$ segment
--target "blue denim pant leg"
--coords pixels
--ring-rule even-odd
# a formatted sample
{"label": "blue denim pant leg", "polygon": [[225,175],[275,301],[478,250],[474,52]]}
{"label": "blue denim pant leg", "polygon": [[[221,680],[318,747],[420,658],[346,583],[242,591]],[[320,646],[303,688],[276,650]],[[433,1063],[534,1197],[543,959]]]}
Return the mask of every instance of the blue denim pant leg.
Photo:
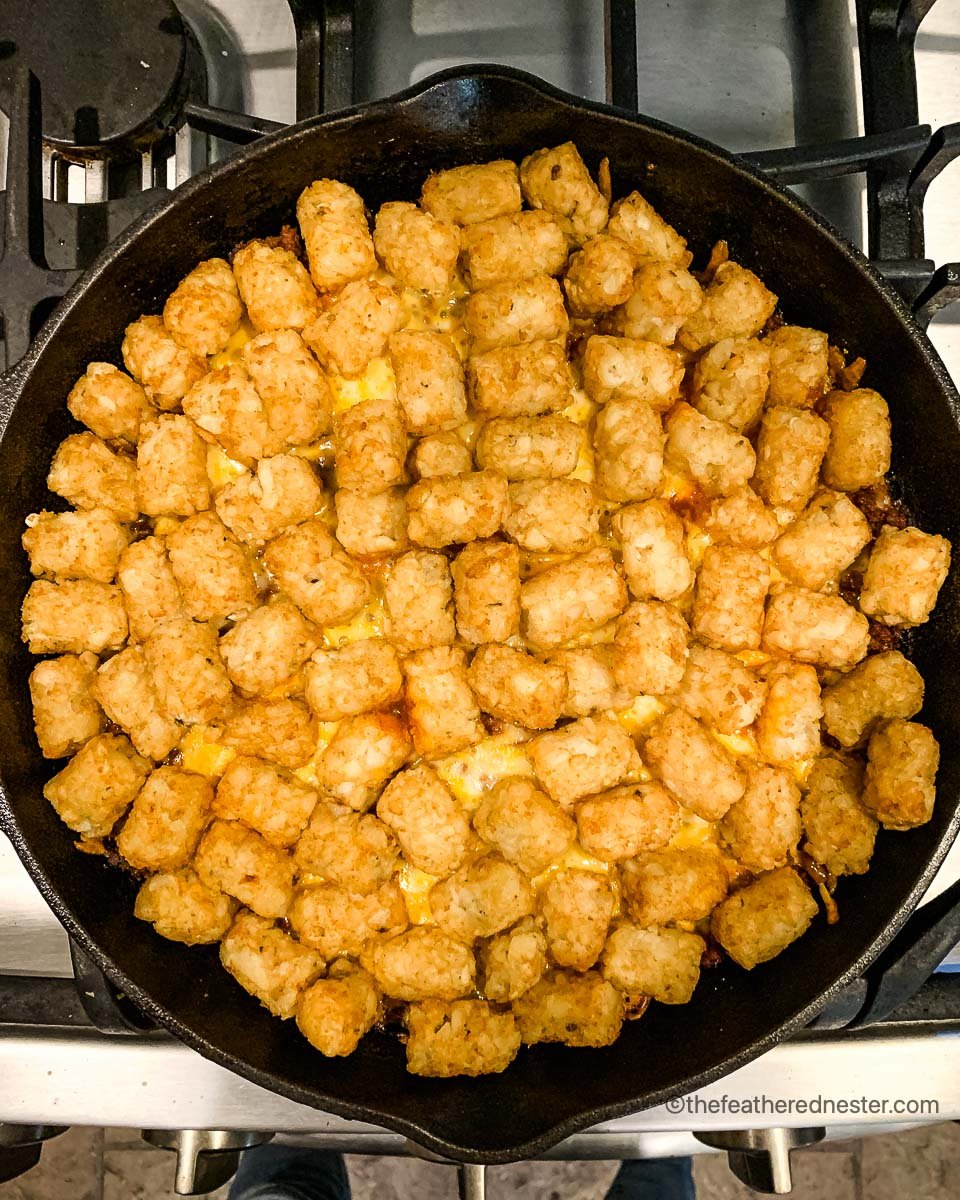
{"label": "blue denim pant leg", "polygon": [[290,1147],[268,1143],[243,1152],[238,1170],[230,1187],[228,1200],[350,1200],[351,1195],[347,1171],[342,1154],[303,1147]]}
{"label": "blue denim pant leg", "polygon": [[606,1196],[606,1200],[696,1200],[692,1171],[692,1161],[690,1157],[671,1157],[673,1158],[629,1160],[624,1161]]}

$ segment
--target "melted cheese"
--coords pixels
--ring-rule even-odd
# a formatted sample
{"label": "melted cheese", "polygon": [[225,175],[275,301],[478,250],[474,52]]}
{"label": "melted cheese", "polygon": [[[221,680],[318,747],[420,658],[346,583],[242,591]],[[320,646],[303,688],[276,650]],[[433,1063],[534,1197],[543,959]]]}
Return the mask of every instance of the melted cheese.
{"label": "melted cheese", "polygon": [[183,768],[188,771],[202,775],[214,782],[219,779],[231,761],[236,757],[237,751],[231,747],[220,745],[217,741],[217,733],[208,726],[196,725],[189,729],[182,740],[180,746]]}
{"label": "melted cheese", "polygon": [[468,749],[435,761],[432,765],[460,802],[471,812],[478,806],[482,797],[498,780],[512,776],[531,776],[533,769],[523,743],[528,739],[526,733],[517,726],[507,726],[501,732],[484,739]]}

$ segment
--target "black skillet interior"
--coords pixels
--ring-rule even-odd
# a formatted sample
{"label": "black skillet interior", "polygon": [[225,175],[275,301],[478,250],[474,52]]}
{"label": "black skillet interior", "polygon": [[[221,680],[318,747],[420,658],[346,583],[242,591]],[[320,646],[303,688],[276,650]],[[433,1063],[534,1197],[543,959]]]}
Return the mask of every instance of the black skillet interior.
{"label": "black skillet interior", "polygon": [[935,618],[915,636],[916,659],[928,683],[925,716],[943,745],[938,807],[932,823],[911,833],[881,835],[870,872],[839,886],[841,922],[830,928],[822,920],[786,954],[748,974],[728,965],[706,972],[691,1004],[677,1009],[656,1005],[608,1050],[576,1050],[547,1046],[526,1050],[503,1076],[433,1082],[405,1074],[402,1047],[393,1037],[371,1035],[350,1059],[327,1061],[311,1051],[292,1025],[271,1017],[217,966],[215,949],[186,949],[155,936],[132,916],[135,885],[129,877],[73,849],[73,839],[41,797],[41,786],[57,767],[41,760],[32,733],[26,679],[31,663],[19,640],[18,608],[29,581],[19,539],[25,515],[52,503],[42,483],[55,446],[73,427],[64,405],[67,388],[92,358],[117,362],[123,327],[143,312],[156,312],[173,286],[196,262],[253,235],[270,234],[290,218],[297,193],[314,178],[333,175],[356,186],[374,211],[386,199],[414,198],[430,169],[498,157],[518,158],[536,147],[574,140],[592,168],[609,155],[615,196],[637,187],[689,238],[699,264],[719,236],[778,293],[787,319],[817,327],[869,362],[866,381],[884,393],[893,409],[896,482],[922,528],[958,539],[958,401],[941,363],[889,293],[856,255],[797,204],[716,149],[654,122],[625,118],[565,96],[527,76],[492,67],[447,73],[402,96],[335,119],[315,121],[265,140],[181,191],[106,254],[55,314],[30,357],[0,449],[0,476],[5,484],[4,519],[0,525],[2,685],[0,689],[0,756],[7,806],[5,823],[49,902],[84,946],[123,989],[191,1046],[259,1083],[302,1102],[401,1130],[436,1152],[467,1161],[508,1161],[527,1157],[585,1124],[661,1102],[742,1064],[806,1021],[834,988],[863,969],[909,912],[955,833],[960,779],[960,713],[952,689],[960,655],[957,577],[945,587]]}

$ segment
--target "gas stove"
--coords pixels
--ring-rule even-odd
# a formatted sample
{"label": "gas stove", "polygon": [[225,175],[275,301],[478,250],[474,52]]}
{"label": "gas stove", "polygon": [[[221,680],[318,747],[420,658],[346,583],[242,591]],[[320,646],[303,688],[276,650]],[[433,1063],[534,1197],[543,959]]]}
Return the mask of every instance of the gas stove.
{"label": "gas stove", "polygon": [[[483,5],[452,0],[148,0],[60,4],[48,23],[38,0],[0,17],[0,229],[0,312],[4,366],[16,363],[59,297],[102,247],[171,188],[236,147],[295,120],[391,94],[447,66],[489,61],[525,69],[572,93],[665,120],[726,146],[798,191],[873,259],[916,311],[955,378],[960,380],[960,283],[960,210],[955,202],[960,175],[960,0],[751,0],[711,5],[689,0],[489,0]],[[206,1192],[230,1176],[242,1147],[270,1137],[375,1155],[420,1152],[400,1135],[296,1105],[208,1062],[141,1019],[69,941],[4,839],[0,839],[0,1180],[35,1162],[45,1138],[72,1124],[127,1126],[178,1152],[177,1191]],[[726,1078],[680,1101],[593,1127],[558,1144],[550,1156],[612,1159],[726,1149],[740,1177],[769,1191],[789,1186],[789,1148],[822,1137],[850,1137],[925,1120],[960,1118],[960,947],[951,949],[960,865],[960,843],[947,858],[925,899],[929,930],[920,945],[893,944],[879,988],[850,987],[812,1027]]]}

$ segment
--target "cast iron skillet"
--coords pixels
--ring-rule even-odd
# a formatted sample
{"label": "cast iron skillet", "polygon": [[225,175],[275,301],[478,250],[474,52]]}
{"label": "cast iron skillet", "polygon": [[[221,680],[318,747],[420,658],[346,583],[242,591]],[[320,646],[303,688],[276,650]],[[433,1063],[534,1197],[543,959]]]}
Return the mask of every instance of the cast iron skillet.
{"label": "cast iron skillet", "polygon": [[960,541],[956,464],[960,461],[959,398],[934,350],[894,294],[862,257],[800,203],[718,148],[668,126],[584,103],[517,71],[481,67],[443,73],[396,97],[270,135],[181,188],[110,247],[65,297],[23,362],[3,380],[0,473],[6,487],[0,524],[0,648],[0,755],[3,787],[0,820],[51,907],[81,946],[125,993],[187,1044],[230,1069],[297,1101],[399,1130],[437,1153],[463,1161],[503,1162],[529,1157],[582,1126],[666,1101],[731,1071],[807,1023],[842,986],[859,976],[904,922],[935,872],[960,823],[960,711],[953,687],[960,663],[957,575],[948,580],[934,618],[915,635],[915,659],[928,684],[924,714],[943,747],[937,808],[930,824],[909,833],[881,833],[870,872],[839,885],[840,924],[828,927],[822,917],[787,953],[748,974],[729,964],[705,972],[691,1004],[675,1008],[657,1005],[606,1050],[575,1050],[548,1045],[524,1050],[505,1074],[475,1080],[429,1081],[406,1074],[401,1044],[392,1036],[371,1034],[347,1060],[326,1060],[310,1050],[292,1023],[273,1019],[219,967],[215,947],[189,950],[156,936],[132,915],[136,881],[98,859],[75,852],[72,836],[41,796],[42,783],[62,764],[43,762],[34,740],[26,682],[31,660],[20,641],[19,606],[30,580],[19,540],[26,514],[52,504],[43,483],[54,448],[75,427],[65,408],[66,391],[92,358],[117,362],[123,327],[142,313],[158,312],[165,296],[195,263],[256,235],[274,234],[291,215],[298,192],[316,177],[333,176],[355,185],[374,211],[385,199],[414,198],[430,169],[524,153],[572,139],[595,170],[602,155],[610,156],[615,196],[637,187],[687,236],[700,264],[717,237],[727,238],[733,258],[756,270],[779,297],[788,320],[817,327],[868,361],[867,381],[888,397],[894,422],[894,473],[901,494],[922,527]]}

